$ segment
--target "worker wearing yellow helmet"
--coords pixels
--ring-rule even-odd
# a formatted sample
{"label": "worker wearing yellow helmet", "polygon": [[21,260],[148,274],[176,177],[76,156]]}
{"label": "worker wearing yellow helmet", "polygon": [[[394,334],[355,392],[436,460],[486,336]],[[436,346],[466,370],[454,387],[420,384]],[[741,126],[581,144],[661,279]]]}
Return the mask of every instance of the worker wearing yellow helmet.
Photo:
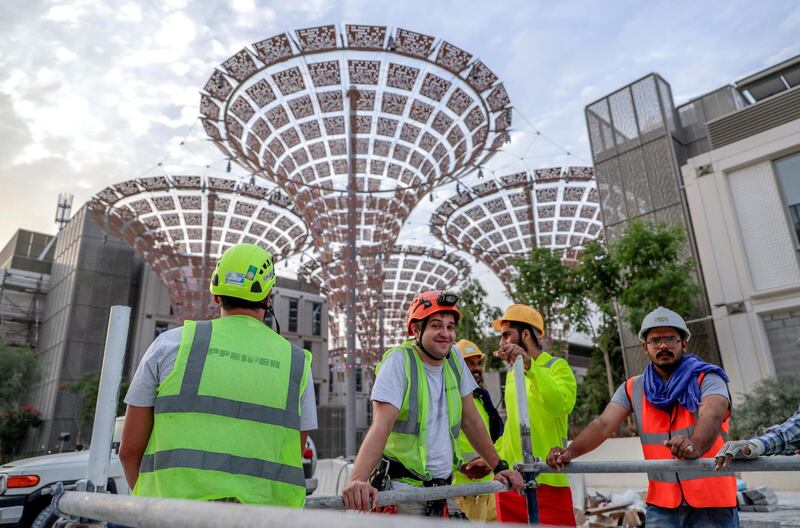
{"label": "worker wearing yellow helmet", "polygon": [[[493,354],[512,365],[517,356],[521,356],[524,362],[526,387],[533,451],[534,456],[544,459],[552,447],[565,447],[567,440],[568,418],[575,404],[577,387],[575,376],[566,360],[554,357],[542,349],[541,341],[544,335],[544,321],[540,313],[532,307],[522,304],[512,304],[505,312],[501,318],[493,322],[494,329],[500,332],[500,348]],[[571,494],[566,474],[542,474],[537,479],[537,494],[539,509],[539,522],[544,525],[575,526]],[[514,376],[508,375],[506,383],[504,399],[507,412],[507,419],[504,434],[496,443],[498,454],[511,465],[522,462],[522,453]],[[497,494],[497,513],[499,522],[528,522],[524,496],[505,492]]]}
{"label": "worker wearing yellow helmet", "polygon": [[255,244],[239,244],[223,252],[211,276],[210,291],[221,308],[221,317],[208,321],[185,321],[183,326],[160,334],[145,353],[124,401],[128,404],[119,455],[127,479],[134,495],[300,507],[304,504],[306,490],[301,454],[308,432],[317,426],[313,386],[310,379],[311,355],[287,341],[262,322],[267,310],[271,310],[269,295],[276,281],[272,254]]}
{"label": "worker wearing yellow helmet", "polygon": [[[461,353],[469,370],[478,386],[472,393],[475,406],[492,441],[495,442],[503,433],[503,422],[495,406],[488,391],[484,386],[483,377],[485,356],[477,344],[462,338],[454,345]],[[456,501],[459,507],[469,520],[477,522],[493,521],[497,519],[494,495],[486,495],[457,497]],[[475,474],[468,470],[469,462],[479,458],[477,453],[462,431],[458,439],[461,444],[462,458],[464,462],[459,471],[455,472],[453,483],[455,485],[479,482],[491,481],[491,475],[475,478]]]}

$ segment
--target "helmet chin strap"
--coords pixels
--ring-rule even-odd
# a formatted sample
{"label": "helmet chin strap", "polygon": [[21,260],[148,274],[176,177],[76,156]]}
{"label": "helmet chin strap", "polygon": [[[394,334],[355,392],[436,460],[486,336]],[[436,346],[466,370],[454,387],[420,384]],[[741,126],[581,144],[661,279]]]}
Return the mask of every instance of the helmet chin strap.
{"label": "helmet chin strap", "polygon": [[419,337],[415,341],[415,345],[427,356],[431,359],[435,361],[441,361],[449,358],[450,353],[450,349],[448,349],[448,353],[443,357],[437,357],[432,354],[425,348],[420,339],[424,332],[427,326],[427,319],[422,322]]}

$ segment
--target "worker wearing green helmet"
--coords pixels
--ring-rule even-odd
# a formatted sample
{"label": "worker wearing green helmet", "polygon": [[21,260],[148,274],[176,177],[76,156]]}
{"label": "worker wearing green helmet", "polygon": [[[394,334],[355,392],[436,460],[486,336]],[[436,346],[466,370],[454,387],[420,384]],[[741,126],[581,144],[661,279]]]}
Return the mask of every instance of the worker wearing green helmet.
{"label": "worker wearing green helmet", "polygon": [[128,405],[119,456],[134,495],[302,507],[305,499],[305,482],[301,455],[308,431],[316,428],[316,411],[310,374],[311,354],[291,344],[262,322],[267,310],[271,310],[269,295],[276,281],[271,253],[254,244],[239,244],[223,252],[211,276],[210,292],[221,307],[221,317],[208,321],[185,321],[183,326],[160,334],[142,358],[125,400]]}

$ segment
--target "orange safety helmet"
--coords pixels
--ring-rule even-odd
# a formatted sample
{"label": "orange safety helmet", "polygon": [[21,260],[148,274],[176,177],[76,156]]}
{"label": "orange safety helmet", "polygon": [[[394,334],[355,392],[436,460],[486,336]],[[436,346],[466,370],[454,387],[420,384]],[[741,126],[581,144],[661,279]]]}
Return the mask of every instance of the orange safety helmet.
{"label": "orange safety helmet", "polygon": [[456,325],[459,321],[461,314],[456,304],[458,301],[458,295],[454,293],[440,290],[428,290],[417,295],[412,302],[408,310],[407,317],[407,336],[413,336],[412,327],[414,321],[422,320],[435,313],[442,312],[449,312],[453,313]]}

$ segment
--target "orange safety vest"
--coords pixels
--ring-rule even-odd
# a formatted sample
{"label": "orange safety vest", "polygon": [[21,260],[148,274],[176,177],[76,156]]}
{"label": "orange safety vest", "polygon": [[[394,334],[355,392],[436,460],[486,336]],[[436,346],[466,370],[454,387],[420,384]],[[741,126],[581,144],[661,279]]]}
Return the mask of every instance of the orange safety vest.
{"label": "orange safety vest", "polygon": [[[695,508],[720,508],[737,507],[736,489],[736,481],[733,472],[720,472],[711,476],[706,472],[681,473],[667,472],[648,472],[649,485],[646,502],[664,508],[676,508],[683,503]],[[651,404],[645,396],[643,375],[627,379],[626,390],[631,402],[639,433],[645,460],[673,459],[671,450],[662,443],[676,435],[691,436],[698,418],[698,412],[693,413],[679,405],[675,405],[671,412],[666,412]],[[710,449],[703,454],[701,458],[713,458],[728,437],[730,412],[727,412],[720,431]],[[705,373],[698,375],[698,384],[702,383]]]}

